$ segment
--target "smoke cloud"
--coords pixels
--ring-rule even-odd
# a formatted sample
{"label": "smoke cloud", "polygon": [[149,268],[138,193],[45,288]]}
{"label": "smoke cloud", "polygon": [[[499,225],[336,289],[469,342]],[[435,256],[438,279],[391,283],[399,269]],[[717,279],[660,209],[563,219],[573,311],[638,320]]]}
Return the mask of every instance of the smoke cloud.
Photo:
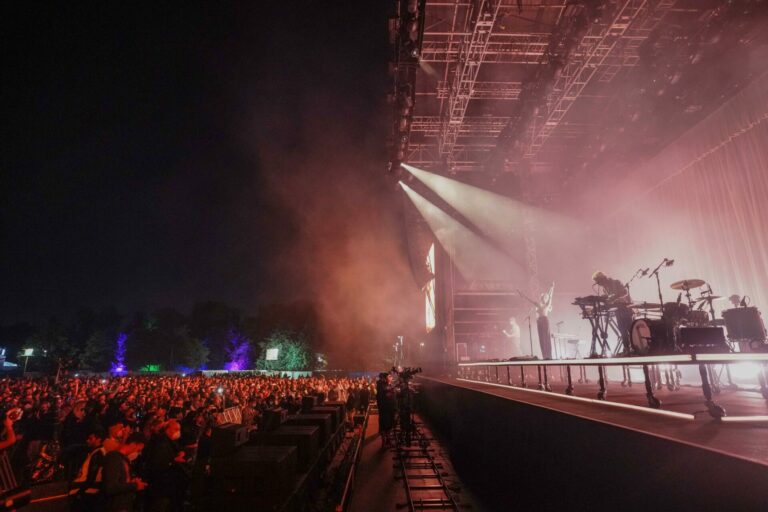
{"label": "smoke cloud", "polygon": [[377,154],[382,139],[376,128],[357,131],[357,126],[333,121],[341,117],[357,115],[354,108],[332,97],[312,100],[304,117],[296,123],[301,130],[289,137],[279,131],[270,143],[258,146],[259,165],[264,169],[265,190],[260,193],[272,199],[274,216],[262,221],[269,223],[274,231],[282,231],[282,236],[272,238],[280,244],[273,259],[267,262],[268,274],[283,285],[277,295],[283,300],[311,299],[318,305],[321,330],[331,367],[385,364],[383,358],[397,335],[405,335],[407,340],[423,330],[423,302],[408,263],[397,195],[392,183],[387,181]]}

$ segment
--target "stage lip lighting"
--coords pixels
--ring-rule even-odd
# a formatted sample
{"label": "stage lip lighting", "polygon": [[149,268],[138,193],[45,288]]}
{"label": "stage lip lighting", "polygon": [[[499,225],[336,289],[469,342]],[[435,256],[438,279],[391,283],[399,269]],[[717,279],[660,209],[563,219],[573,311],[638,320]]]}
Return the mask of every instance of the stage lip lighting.
{"label": "stage lip lighting", "polygon": [[539,360],[504,361],[484,362],[459,363],[458,366],[462,367],[485,366],[566,366],[574,365],[597,366],[644,364],[685,363],[693,363],[694,359],[691,355],[683,354],[678,355],[631,357],[603,358],[581,359]]}
{"label": "stage lip lighting", "polygon": [[756,415],[754,416],[726,416],[722,417],[719,421],[723,423],[768,423],[768,415]]}
{"label": "stage lip lighting", "polygon": [[695,361],[715,362],[722,361],[729,362],[768,361],[768,353],[730,353],[728,354],[699,354],[695,355]]}
{"label": "stage lip lighting", "polygon": [[[456,380],[473,383],[498,387],[515,391],[519,391],[541,395],[549,397],[555,397],[573,401],[629,410],[688,421],[695,421],[695,416],[691,414],[669,411],[634,405],[587,398],[566,395],[557,393],[526,388],[515,387],[511,386],[493,383],[473,381],[467,379],[457,378]],[[600,420],[596,420],[613,425],[620,426],[608,421]],[[552,408],[535,404],[537,406],[552,410],[557,410]],[[476,390],[481,392],[488,393],[481,390]]]}

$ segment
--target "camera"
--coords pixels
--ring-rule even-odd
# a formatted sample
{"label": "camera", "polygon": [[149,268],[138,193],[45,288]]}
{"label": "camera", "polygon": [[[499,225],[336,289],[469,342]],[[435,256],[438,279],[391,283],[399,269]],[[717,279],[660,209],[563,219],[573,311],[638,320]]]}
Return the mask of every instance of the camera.
{"label": "camera", "polygon": [[23,415],[23,410],[17,407],[6,409],[4,408],[0,409],[0,422],[6,421],[6,418],[10,419],[13,422],[20,420]]}
{"label": "camera", "polygon": [[422,372],[421,367],[406,367],[399,370],[393,366],[392,371],[396,373],[401,381],[407,381],[413,378],[417,374]]}

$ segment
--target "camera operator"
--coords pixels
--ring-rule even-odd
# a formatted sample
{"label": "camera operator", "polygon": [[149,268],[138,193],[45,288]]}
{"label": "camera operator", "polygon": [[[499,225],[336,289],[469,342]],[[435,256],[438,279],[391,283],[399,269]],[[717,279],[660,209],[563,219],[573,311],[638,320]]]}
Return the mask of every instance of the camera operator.
{"label": "camera operator", "polygon": [[406,368],[399,370],[392,368],[398,375],[397,390],[397,400],[398,418],[400,426],[400,434],[405,445],[409,447],[414,428],[412,415],[413,409],[413,391],[411,387],[410,382],[414,375],[421,372],[421,368]]}
{"label": "camera operator", "polygon": [[382,442],[382,447],[388,447],[391,443],[391,432],[394,427],[395,419],[395,392],[392,386],[392,376],[385,372],[379,373],[379,378],[376,383],[376,400],[379,413],[379,431]]}

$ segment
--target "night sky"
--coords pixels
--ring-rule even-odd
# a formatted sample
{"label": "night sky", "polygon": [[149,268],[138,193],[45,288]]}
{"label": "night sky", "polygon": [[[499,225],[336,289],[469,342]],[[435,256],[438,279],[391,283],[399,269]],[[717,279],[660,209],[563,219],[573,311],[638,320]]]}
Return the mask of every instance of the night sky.
{"label": "night sky", "polygon": [[[51,315],[66,315],[80,307],[116,305],[124,314],[166,305],[184,310],[197,300],[225,300],[248,310],[262,303],[300,299],[328,301],[324,309],[339,311],[385,282],[390,289],[378,293],[381,302],[415,288],[406,266],[394,193],[384,177],[388,46],[386,28],[389,2],[305,1],[134,5],[108,2],[89,9],[20,2],[2,7],[3,71],[2,231],[0,321],[40,320]],[[385,323],[377,306],[368,324]]]}

